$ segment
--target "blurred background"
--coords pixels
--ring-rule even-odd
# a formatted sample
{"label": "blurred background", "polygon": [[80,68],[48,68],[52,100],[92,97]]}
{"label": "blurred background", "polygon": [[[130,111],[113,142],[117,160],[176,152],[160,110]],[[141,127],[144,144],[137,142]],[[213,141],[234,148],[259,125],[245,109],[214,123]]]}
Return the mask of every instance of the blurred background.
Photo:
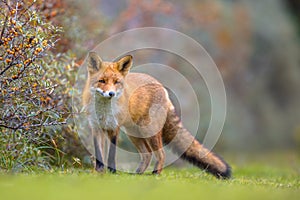
{"label": "blurred background", "polygon": [[[300,0],[265,0],[261,1],[231,0],[191,0],[187,1],[175,0],[94,0],[83,1],[77,0],[47,0],[40,2],[41,13],[45,20],[49,21],[63,30],[55,47],[51,51],[55,54],[66,54],[71,56],[73,61],[68,64],[68,73],[73,74],[67,77],[70,85],[74,84],[74,79],[77,70],[83,61],[88,51],[92,49],[99,43],[113,34],[133,28],[149,26],[170,28],[181,32],[191,37],[200,43],[207,51],[215,62],[222,75],[226,89],[228,103],[226,120],[222,135],[215,148],[217,152],[239,153],[243,155],[260,152],[291,152],[295,155],[300,156],[300,27]],[[73,164],[80,163],[87,155],[77,138],[76,131],[70,118],[67,125],[53,132],[50,138],[56,140],[55,144],[63,153],[63,157],[71,157]],[[200,99],[201,115],[200,132],[207,130],[210,116],[210,104],[205,85],[192,86],[204,94]],[[163,60],[176,69],[184,71],[184,61],[177,60],[176,56],[171,57],[168,55],[162,56],[149,52],[140,52],[154,60]],[[183,72],[187,76],[193,72]],[[203,135],[199,133],[200,141]]]}
{"label": "blurred background", "polygon": [[[208,52],[216,63],[223,76],[228,100],[228,109],[227,118],[222,138],[218,145],[223,146],[228,150],[238,150],[243,151],[294,148],[298,145],[297,140],[300,136],[300,49],[299,34],[300,30],[299,19],[300,4],[295,0],[236,1],[230,0],[211,1],[205,0],[186,1],[140,0],[119,1],[109,0],[103,0],[86,3],[73,2],[75,7],[76,3],[80,8],[70,20],[69,28],[79,29],[78,22],[85,30],[79,30],[90,34],[80,34],[80,41],[70,48],[77,51],[82,50],[84,55],[88,49],[95,47],[99,42],[113,34],[132,28],[151,26],[165,27],[177,30],[184,33],[198,41]],[[203,107],[210,107],[209,102],[199,102],[205,104]],[[175,67],[181,67],[179,62]],[[176,63],[171,61],[170,65]]]}

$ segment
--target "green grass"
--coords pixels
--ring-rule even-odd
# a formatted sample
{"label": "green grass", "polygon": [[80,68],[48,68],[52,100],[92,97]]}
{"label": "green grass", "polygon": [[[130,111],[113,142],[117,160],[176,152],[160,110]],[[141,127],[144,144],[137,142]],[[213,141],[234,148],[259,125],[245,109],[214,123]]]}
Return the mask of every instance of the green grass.
{"label": "green grass", "polygon": [[169,200],[178,199],[237,199],[299,199],[300,193],[300,183],[299,172],[289,167],[276,167],[263,164],[254,164],[237,167],[233,166],[234,176],[231,180],[219,180],[195,168],[186,168],[182,169],[170,168],[165,169],[160,176],[153,176],[149,174],[141,175],[135,175],[122,173],[114,174],[98,174],[89,169],[87,170],[72,170],[41,173],[37,172],[28,174],[9,175],[5,174],[0,175],[0,199],[26,199],[35,200],[61,199],[65,200],[100,199],[163,199]]}

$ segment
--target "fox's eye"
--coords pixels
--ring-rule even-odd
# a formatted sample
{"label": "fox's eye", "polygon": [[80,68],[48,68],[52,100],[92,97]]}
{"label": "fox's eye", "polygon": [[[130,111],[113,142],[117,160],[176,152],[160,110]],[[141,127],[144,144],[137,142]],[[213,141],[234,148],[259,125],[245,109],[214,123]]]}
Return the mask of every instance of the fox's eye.
{"label": "fox's eye", "polygon": [[101,79],[97,82],[104,83],[105,83],[105,80]]}
{"label": "fox's eye", "polygon": [[117,80],[116,79],[115,84],[120,84],[121,82]]}

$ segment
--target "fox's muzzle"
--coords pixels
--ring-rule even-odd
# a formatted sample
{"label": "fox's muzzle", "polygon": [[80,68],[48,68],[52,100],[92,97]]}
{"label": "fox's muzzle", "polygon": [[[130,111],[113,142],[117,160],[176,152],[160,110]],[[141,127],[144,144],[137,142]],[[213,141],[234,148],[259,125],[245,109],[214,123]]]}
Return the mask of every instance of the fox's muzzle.
{"label": "fox's muzzle", "polygon": [[98,92],[102,97],[107,98],[111,98],[117,95],[116,94],[114,91],[107,91],[105,92],[99,88],[96,88],[92,87],[91,90],[93,92]]}

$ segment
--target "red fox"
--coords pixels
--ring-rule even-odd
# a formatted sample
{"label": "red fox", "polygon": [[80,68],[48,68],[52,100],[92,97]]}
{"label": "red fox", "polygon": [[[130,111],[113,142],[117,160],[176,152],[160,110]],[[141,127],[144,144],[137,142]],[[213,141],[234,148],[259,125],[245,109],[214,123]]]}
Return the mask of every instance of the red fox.
{"label": "red fox", "polygon": [[121,127],[125,129],[127,135],[135,146],[141,157],[141,161],[136,171],[140,174],[144,173],[151,161],[153,153],[157,161],[152,174],[161,174],[165,160],[165,155],[163,144],[167,145],[183,159],[200,168],[212,174],[218,178],[230,178],[231,174],[231,168],[226,162],[214,153],[208,150],[189,133],[183,126],[179,118],[175,113],[175,109],[169,98],[168,93],[161,83],[149,75],[140,73],[129,73],[133,60],[132,56],[128,55],[123,57],[115,62],[105,62],[94,52],[90,52],[87,59],[88,71],[88,75],[84,89],[82,98],[84,107],[87,109],[89,125],[92,133],[95,150],[96,164],[95,168],[98,172],[104,170],[103,154],[103,135],[107,136],[110,141],[107,164],[108,168],[111,172],[116,172],[116,146],[119,132]]}

